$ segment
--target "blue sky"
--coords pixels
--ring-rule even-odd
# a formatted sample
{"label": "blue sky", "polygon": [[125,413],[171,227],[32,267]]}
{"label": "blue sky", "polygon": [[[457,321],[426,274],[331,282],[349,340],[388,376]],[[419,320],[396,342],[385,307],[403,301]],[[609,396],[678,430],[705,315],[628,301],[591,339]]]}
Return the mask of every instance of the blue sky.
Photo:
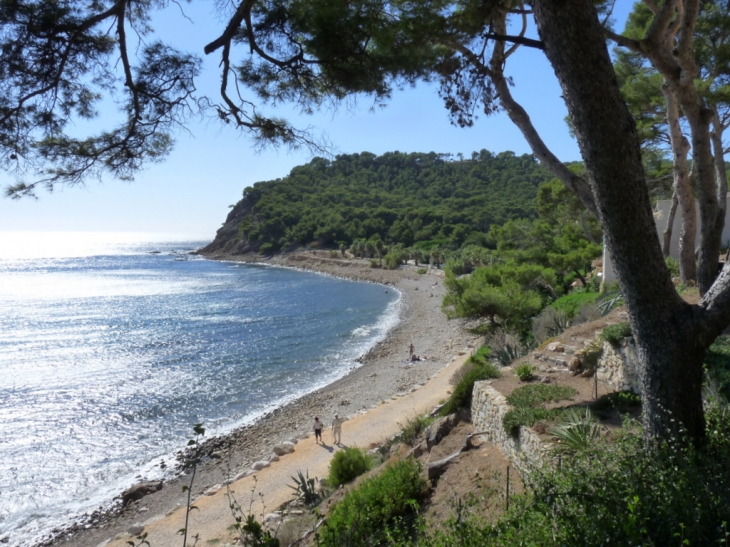
{"label": "blue sky", "polygon": [[[310,151],[265,150],[257,154],[247,138],[213,122],[201,122],[190,125],[191,134],[177,134],[175,149],[164,163],[152,166],[138,175],[132,184],[108,178],[99,183],[91,181],[83,187],[59,188],[51,194],[40,192],[38,200],[0,198],[0,231],[74,231],[163,232],[212,239],[228,213],[229,207],[240,199],[243,189],[258,181],[284,177],[294,166],[310,161]],[[372,112],[368,100],[362,100],[357,108],[333,112],[324,110],[312,116],[301,117],[287,109],[268,112],[294,121],[300,127],[312,127],[315,133],[326,136],[334,145],[337,153],[371,152],[379,155],[388,151],[461,153],[466,154],[483,149],[495,152],[511,150],[518,154],[531,153],[521,134],[503,112],[488,118],[481,116],[472,128],[452,127],[435,87],[424,84],[394,94],[393,100],[383,109]],[[542,52],[522,47],[510,60],[506,72],[515,79],[514,96],[523,104],[543,138],[561,160],[579,160],[579,152],[564,123],[565,109],[558,84]],[[181,15],[174,3],[156,27],[179,47],[191,52],[202,52],[203,46],[216,37],[220,29],[206,12],[208,2],[183,6],[195,25]],[[219,81],[215,70],[218,58],[215,54],[205,59],[206,91],[212,91]],[[622,21],[632,3],[619,0],[616,15]],[[0,174],[0,186],[6,186],[12,180]]]}

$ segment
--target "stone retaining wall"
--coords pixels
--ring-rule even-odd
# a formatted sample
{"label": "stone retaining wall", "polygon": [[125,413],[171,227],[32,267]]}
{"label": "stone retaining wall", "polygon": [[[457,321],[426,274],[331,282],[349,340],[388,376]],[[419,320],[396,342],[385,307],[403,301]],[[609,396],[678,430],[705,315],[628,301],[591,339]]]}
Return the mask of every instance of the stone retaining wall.
{"label": "stone retaining wall", "polygon": [[631,391],[640,395],[636,349],[633,338],[624,338],[618,347],[614,347],[610,342],[603,342],[603,353],[598,362],[597,375],[598,380],[604,384],[618,391]]}
{"label": "stone retaining wall", "polygon": [[498,446],[506,457],[511,460],[517,469],[522,471],[527,463],[545,463],[548,459],[548,448],[533,430],[520,426],[518,436],[513,436],[506,432],[502,425],[503,416],[514,407],[507,403],[506,397],[491,386],[489,380],[475,383],[473,391],[472,406],[472,421],[475,431],[489,431],[484,436],[488,441]]}

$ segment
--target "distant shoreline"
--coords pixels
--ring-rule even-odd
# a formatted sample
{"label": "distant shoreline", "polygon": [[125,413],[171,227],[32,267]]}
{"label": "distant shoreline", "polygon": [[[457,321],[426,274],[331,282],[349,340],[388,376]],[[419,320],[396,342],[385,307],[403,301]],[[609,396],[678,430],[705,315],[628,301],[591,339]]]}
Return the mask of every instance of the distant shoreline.
{"label": "distant shoreline", "polygon": [[[201,255],[213,260],[274,265],[321,273],[357,281],[372,282],[394,287],[401,292],[402,304],[399,322],[380,343],[358,359],[361,365],[336,381],[286,404],[259,418],[254,424],[237,429],[224,436],[211,438],[205,441],[205,453],[214,456],[199,467],[193,489],[195,495],[248,469],[253,462],[267,458],[274,445],[294,437],[302,439],[310,434],[310,423],[314,415],[319,415],[327,426],[334,413],[353,416],[365,412],[389,399],[416,389],[451,361],[458,351],[477,340],[457,323],[448,321],[440,310],[444,289],[440,271],[419,275],[415,269],[385,270],[369,267],[369,261],[332,259],[316,253],[294,253],[266,258],[256,255],[217,255]],[[99,543],[128,529],[131,525],[165,513],[184,501],[182,486],[187,477],[181,477],[167,482],[162,490],[146,497],[120,512],[116,511],[88,530],[76,530],[44,545],[72,545],[76,547],[96,547]],[[404,363],[408,356],[408,347],[413,342],[417,354],[427,356],[428,360],[413,365]]]}

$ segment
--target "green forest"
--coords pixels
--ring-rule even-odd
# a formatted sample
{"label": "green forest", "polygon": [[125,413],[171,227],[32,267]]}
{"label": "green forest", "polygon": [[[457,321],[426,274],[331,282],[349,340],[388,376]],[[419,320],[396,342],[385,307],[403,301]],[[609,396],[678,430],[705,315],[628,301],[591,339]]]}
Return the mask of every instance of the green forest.
{"label": "green forest", "polygon": [[529,154],[518,156],[511,152],[494,153],[482,150],[471,154],[471,159],[436,153],[409,153],[391,152],[378,156],[368,152],[340,155],[332,160],[316,157],[307,164],[295,168],[285,178],[257,183],[244,189],[243,198],[234,208],[245,211],[239,226],[240,237],[262,253],[315,245],[322,247],[349,247],[358,239],[428,249],[437,245],[456,248],[466,244],[482,244],[492,225],[505,223],[511,220],[537,218],[536,199],[539,186],[552,179],[552,175]]}

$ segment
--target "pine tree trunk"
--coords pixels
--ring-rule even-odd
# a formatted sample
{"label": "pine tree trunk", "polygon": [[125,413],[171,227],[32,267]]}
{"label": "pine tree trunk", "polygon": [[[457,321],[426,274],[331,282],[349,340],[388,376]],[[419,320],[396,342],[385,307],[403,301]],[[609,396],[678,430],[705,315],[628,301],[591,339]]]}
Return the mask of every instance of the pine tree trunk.
{"label": "pine tree trunk", "polygon": [[673,90],[665,83],[662,88],[667,108],[667,119],[673,156],[674,188],[681,211],[681,224],[679,244],[679,263],[681,280],[684,284],[697,283],[697,270],[695,258],[695,247],[697,223],[695,201],[691,189],[687,156],[690,149],[689,143],[683,134],[680,125],[680,116],[676,97]]}
{"label": "pine tree trunk", "polygon": [[670,256],[671,241],[674,221],[678,205],[678,199],[676,195],[676,189],[672,197],[672,202],[668,216],[667,223],[667,228],[663,231],[662,252],[665,258]]}
{"label": "pine tree trunk", "polygon": [[534,15],[546,54],[558,77],[586,166],[608,247],[626,303],[638,353],[643,400],[645,433],[648,438],[669,437],[684,428],[692,439],[700,443],[704,435],[704,419],[701,396],[702,362],[707,341],[699,336],[694,309],[677,295],[664,261],[656,231],[642,166],[639,142],[634,122],[620,93],[596,11],[591,0],[566,0],[560,3],[547,0],[533,0]]}

